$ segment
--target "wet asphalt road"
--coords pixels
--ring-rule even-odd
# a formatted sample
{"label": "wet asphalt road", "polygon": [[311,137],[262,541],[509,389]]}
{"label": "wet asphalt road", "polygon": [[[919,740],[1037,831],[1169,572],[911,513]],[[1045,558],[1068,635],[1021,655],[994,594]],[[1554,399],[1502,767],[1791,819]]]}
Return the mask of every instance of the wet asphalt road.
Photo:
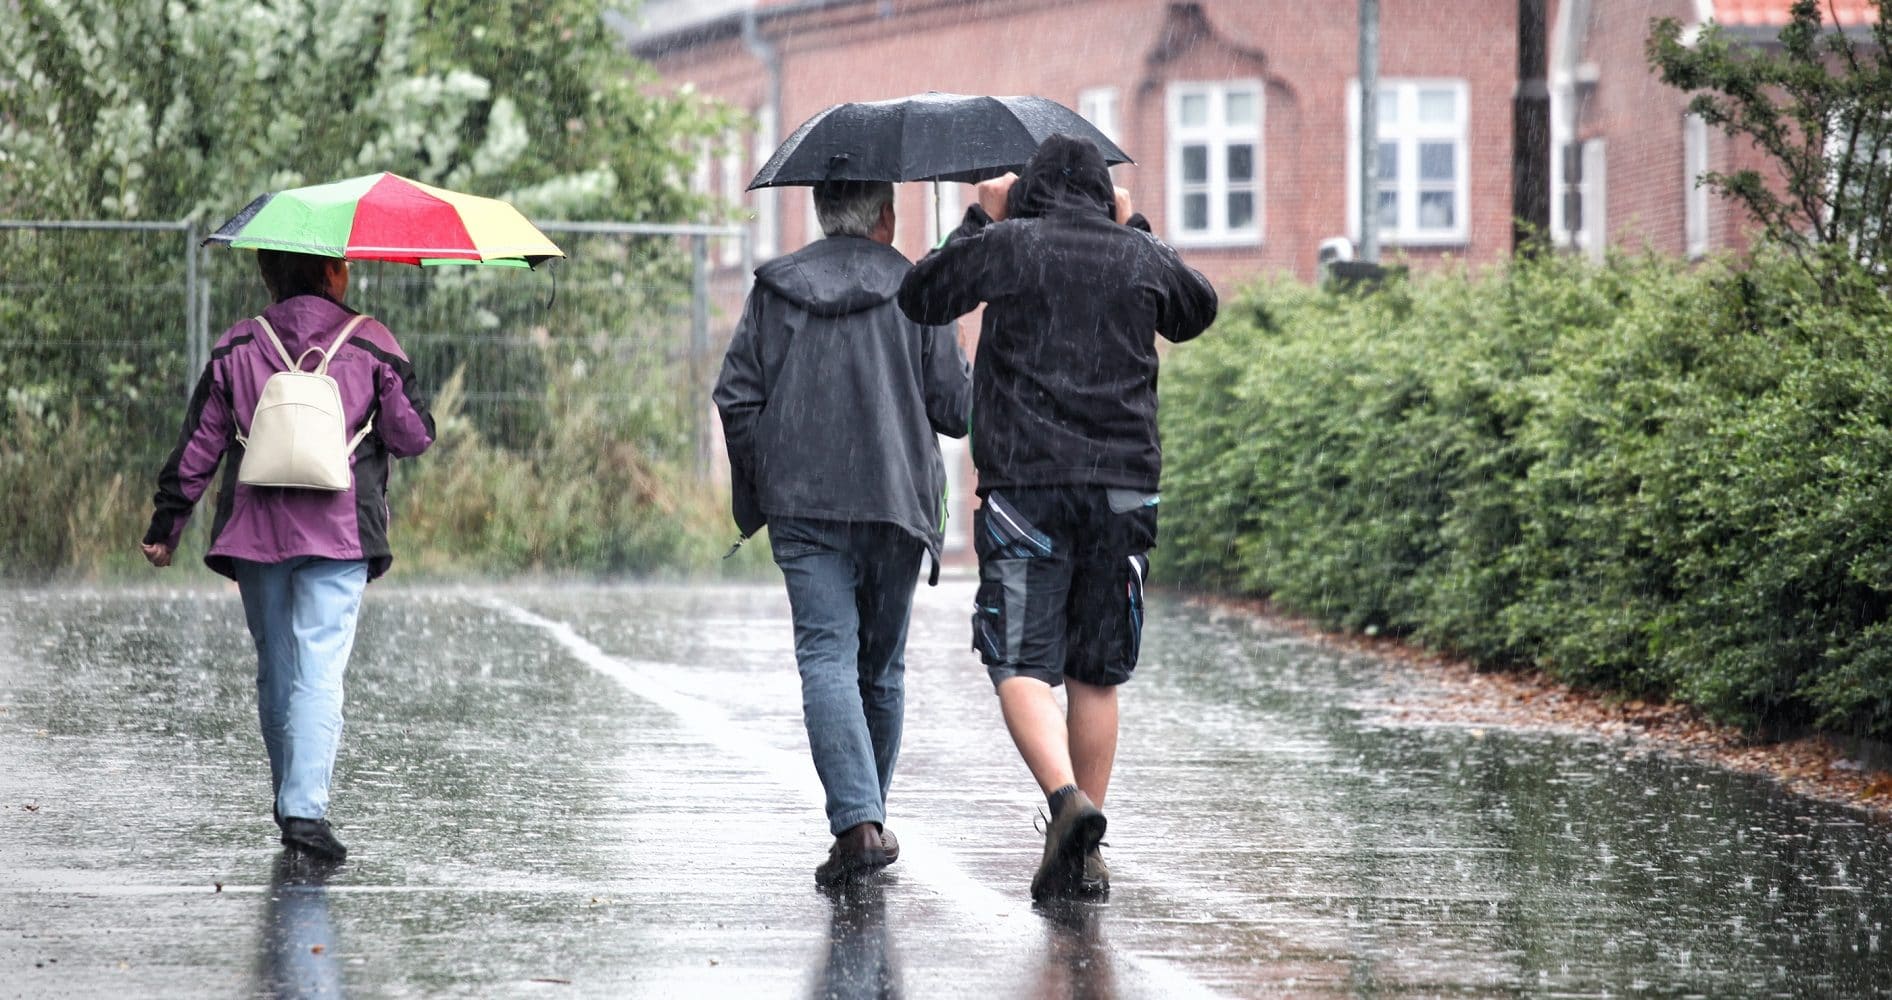
{"label": "wet asphalt road", "polygon": [[274,840],[253,705],[253,661],[234,590],[13,590],[0,601],[0,996],[1092,997],[1577,996],[1892,996],[1892,831],[1746,778],[1554,736],[1401,725],[1378,712],[1405,692],[1378,667],[1237,617],[1158,601],[1125,710],[1108,840],[1116,887],[1108,903],[1041,913],[1025,893],[1043,841],[1031,826],[1040,799],[1003,733],[989,686],[966,642],[972,582],[960,577],[919,593],[910,647],[906,743],[890,812],[904,855],[878,884],[834,900],[812,886],[828,838],[801,727],[786,604],[778,586],[532,585],[445,589],[371,588],[349,680],[349,716],[332,815],[354,855],[334,873],[287,862]]}

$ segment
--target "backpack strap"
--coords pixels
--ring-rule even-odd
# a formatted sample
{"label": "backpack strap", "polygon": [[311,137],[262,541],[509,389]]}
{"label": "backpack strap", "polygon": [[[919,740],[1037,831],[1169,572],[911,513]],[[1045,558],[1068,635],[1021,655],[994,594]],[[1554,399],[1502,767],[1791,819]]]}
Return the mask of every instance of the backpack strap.
{"label": "backpack strap", "polygon": [[[322,359],[316,370],[316,374],[325,374],[331,361],[340,348],[350,337],[361,323],[370,318],[365,314],[358,314],[348,322],[326,352],[322,352]],[[312,352],[318,348],[311,348]],[[303,355],[306,359],[307,352]]]}
{"label": "backpack strap", "polygon": [[314,373],[324,375],[334,355],[360,324],[370,317],[365,314],[358,314],[349,321],[326,351],[318,347],[311,347],[298,358],[291,357],[278,336],[266,319],[260,315],[254,317],[289,371],[301,371],[303,364],[311,353],[318,354],[322,359]]}
{"label": "backpack strap", "polygon": [[298,370],[298,363],[291,358],[280,339],[266,319],[259,314],[254,319],[260,326],[284,363],[286,370]]}
{"label": "backpack strap", "polygon": [[[325,352],[319,347],[311,347],[299,358],[291,358],[280,339],[266,319],[260,315],[254,317],[283,361],[287,371],[302,371],[302,364],[311,352],[321,354],[321,360],[314,374],[325,374],[334,355],[360,324],[370,317],[365,314],[358,314],[347,323],[335,340]],[[373,428],[374,420],[371,414],[368,419],[348,444],[347,453],[352,455]],[[247,437],[239,432],[235,435],[239,443],[247,446]]]}

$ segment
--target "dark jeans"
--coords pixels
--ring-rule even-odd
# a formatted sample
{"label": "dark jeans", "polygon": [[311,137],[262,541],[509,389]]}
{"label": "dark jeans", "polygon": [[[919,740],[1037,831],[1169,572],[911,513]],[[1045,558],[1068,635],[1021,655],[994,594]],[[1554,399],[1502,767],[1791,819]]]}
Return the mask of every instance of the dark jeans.
{"label": "dark jeans", "polygon": [[826,793],[826,810],[832,832],[836,835],[862,822],[884,823],[887,795],[900,748],[904,703],[904,650],[910,609],[925,548],[919,540],[892,525],[803,519],[772,519],[768,528],[774,559],[783,572],[792,609],[796,655],[802,683],[804,719],[814,763]]}

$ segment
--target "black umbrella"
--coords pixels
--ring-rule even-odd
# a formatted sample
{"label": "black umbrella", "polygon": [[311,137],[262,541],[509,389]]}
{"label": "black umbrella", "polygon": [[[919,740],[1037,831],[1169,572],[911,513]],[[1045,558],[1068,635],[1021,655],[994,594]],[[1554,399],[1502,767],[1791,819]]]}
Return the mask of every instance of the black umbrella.
{"label": "black umbrella", "polygon": [[751,182],[749,188],[813,184],[828,180],[978,182],[1020,169],[1044,139],[1061,132],[1095,142],[1109,165],[1134,161],[1081,115],[1054,101],[1036,96],[985,97],[929,92],[900,99],[836,104],[807,120],[780,146]]}

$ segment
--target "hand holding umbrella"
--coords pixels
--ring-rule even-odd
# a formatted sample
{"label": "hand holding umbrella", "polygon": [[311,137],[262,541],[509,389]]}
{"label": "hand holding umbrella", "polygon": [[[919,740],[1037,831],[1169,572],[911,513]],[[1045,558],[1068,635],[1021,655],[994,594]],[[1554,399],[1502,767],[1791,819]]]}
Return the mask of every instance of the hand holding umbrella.
{"label": "hand holding umbrella", "polygon": [[[1008,213],[1007,208],[1010,190],[1019,177],[1014,173],[1009,172],[1001,176],[980,182],[975,187],[979,204],[994,221],[1004,220]],[[1133,206],[1129,190],[1121,186],[1113,186],[1115,200],[1113,215],[1116,222],[1126,224],[1133,213]]]}

